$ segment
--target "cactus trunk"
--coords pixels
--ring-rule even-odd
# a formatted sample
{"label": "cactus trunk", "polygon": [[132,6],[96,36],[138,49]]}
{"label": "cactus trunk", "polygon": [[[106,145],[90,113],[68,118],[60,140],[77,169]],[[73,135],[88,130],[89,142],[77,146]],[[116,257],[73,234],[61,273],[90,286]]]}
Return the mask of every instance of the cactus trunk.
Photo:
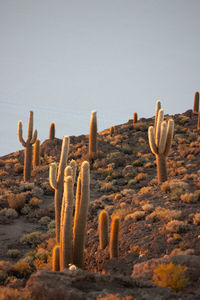
{"label": "cactus trunk", "polygon": [[105,249],[108,244],[108,219],[109,217],[107,211],[104,210],[100,213],[99,218],[99,237],[100,249]]}
{"label": "cactus trunk", "polygon": [[119,217],[114,217],[111,224],[110,241],[110,258],[118,258],[119,254],[118,246],[119,232]]}
{"label": "cactus trunk", "polygon": [[27,146],[25,147],[24,160],[24,181],[28,181],[29,180],[31,176],[32,164],[32,145],[27,143]]}
{"label": "cactus trunk", "polygon": [[52,271],[60,271],[60,247],[59,245],[55,245],[53,249],[52,262]]}
{"label": "cactus trunk", "polygon": [[157,172],[158,179],[158,183],[161,183],[167,180],[167,173],[166,160],[166,156],[162,154],[158,154],[160,155],[156,155]]}

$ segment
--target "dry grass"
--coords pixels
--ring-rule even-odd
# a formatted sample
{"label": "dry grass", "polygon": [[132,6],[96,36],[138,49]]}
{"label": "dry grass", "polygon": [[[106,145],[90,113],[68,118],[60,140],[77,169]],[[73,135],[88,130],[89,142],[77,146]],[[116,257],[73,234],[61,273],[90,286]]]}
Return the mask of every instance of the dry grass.
{"label": "dry grass", "polygon": [[188,228],[188,224],[186,224],[182,221],[177,220],[173,220],[169,222],[168,223],[166,226],[166,231],[168,232],[175,233],[179,233],[186,232]]}
{"label": "dry grass", "polygon": [[170,221],[174,219],[177,219],[181,217],[181,211],[179,210],[172,210],[160,207],[156,207],[155,211],[154,211],[149,215],[145,218],[148,220],[159,221]]}
{"label": "dry grass", "polygon": [[8,198],[7,196],[8,203],[10,207],[11,208],[16,210],[19,211],[24,207],[26,199],[26,195],[25,193],[22,193],[18,194],[12,194],[8,195]]}

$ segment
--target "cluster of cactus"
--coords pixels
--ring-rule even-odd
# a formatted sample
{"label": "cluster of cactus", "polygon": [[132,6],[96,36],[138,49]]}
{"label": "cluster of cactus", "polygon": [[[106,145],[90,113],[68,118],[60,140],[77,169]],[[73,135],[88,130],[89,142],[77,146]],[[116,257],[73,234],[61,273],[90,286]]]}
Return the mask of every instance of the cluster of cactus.
{"label": "cluster of cactus", "polygon": [[20,142],[25,149],[24,158],[24,181],[28,181],[29,180],[31,176],[32,164],[32,147],[35,142],[36,142],[37,136],[37,129],[36,131],[35,129],[33,133],[33,112],[31,111],[29,112],[28,131],[26,143],[23,138],[22,125],[22,121],[19,121],[18,124],[18,138]]}
{"label": "cluster of cactus", "polygon": [[164,121],[164,113],[162,108],[161,110],[161,104],[159,100],[158,100],[156,104],[156,108],[155,121],[154,127],[150,125],[148,132],[149,143],[152,153],[156,155],[157,171],[158,179],[158,183],[161,183],[167,180],[167,172],[166,159],[169,153],[171,146],[173,137],[174,129],[174,123],[173,119],[169,119],[168,122]]}
{"label": "cluster of cactus", "polygon": [[[74,264],[78,267],[82,268],[84,260],[84,252],[85,238],[86,224],[90,194],[90,170],[89,163],[86,161],[83,162],[81,166],[81,170],[79,174],[77,183],[76,202],[74,221],[73,220],[74,191],[74,187],[76,175],[76,168],[77,170],[76,162],[72,160],[70,163],[70,166],[66,166],[64,172],[64,187],[62,203],[62,207],[60,212],[56,212],[56,215],[60,215],[60,223],[59,227],[60,233],[59,242],[57,238],[57,244],[54,248],[53,253],[53,264],[52,268],[56,271],[60,270],[61,271],[68,267],[70,264]],[[59,261],[59,268],[58,265],[58,259]]]}
{"label": "cluster of cactus", "polygon": [[97,113],[96,111],[92,111],[91,114],[90,122],[89,137],[89,158],[91,159],[95,159],[97,155]]}
{"label": "cluster of cactus", "polygon": [[[110,258],[117,258],[119,255],[118,247],[119,241],[118,243],[119,237],[119,217],[115,216],[117,217],[113,217],[111,224],[110,237],[109,250],[110,254]],[[108,214],[106,210],[102,210],[100,214],[99,215],[99,223],[98,227],[99,231],[99,245],[100,249],[104,249],[107,247],[109,238],[108,237],[108,228],[109,218]]]}

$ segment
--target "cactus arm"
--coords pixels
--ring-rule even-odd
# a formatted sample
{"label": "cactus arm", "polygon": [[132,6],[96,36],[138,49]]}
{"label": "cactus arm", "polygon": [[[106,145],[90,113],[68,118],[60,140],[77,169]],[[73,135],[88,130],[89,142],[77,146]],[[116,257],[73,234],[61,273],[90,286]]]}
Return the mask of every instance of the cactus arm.
{"label": "cactus arm", "polygon": [[52,188],[56,190],[58,187],[57,180],[56,182],[57,171],[57,167],[56,163],[52,163],[51,165],[50,163],[49,174],[49,181]]}
{"label": "cactus arm", "polygon": [[18,124],[18,138],[23,147],[26,147],[26,143],[23,138],[22,125],[22,121],[19,121]]}
{"label": "cactus arm", "polygon": [[161,125],[164,119],[164,113],[163,109],[160,109],[158,115],[156,130],[155,141],[156,146],[158,147],[159,145],[160,137],[161,129]]}
{"label": "cactus arm", "polygon": [[58,271],[60,271],[60,247],[59,245],[55,245],[53,249],[52,260],[52,270],[53,272]]}
{"label": "cactus arm", "polygon": [[57,180],[58,182],[63,181],[64,174],[64,170],[67,162],[69,147],[69,138],[68,136],[64,136],[63,139],[61,153],[59,166],[58,173],[58,178]]}
{"label": "cactus arm", "polygon": [[149,145],[152,152],[152,153],[156,155],[157,153],[158,155],[158,149],[155,143],[154,130],[153,126],[150,126],[148,130]]}
{"label": "cactus arm", "polygon": [[33,111],[30,111],[29,114],[28,127],[27,140],[29,140],[29,142],[32,138],[33,128]]}
{"label": "cactus arm", "polygon": [[159,154],[163,154],[165,150],[167,137],[167,125],[166,121],[163,121],[161,125],[161,131],[160,138],[159,142],[158,151]]}
{"label": "cactus arm", "polygon": [[167,135],[166,146],[164,154],[166,156],[168,156],[171,146],[173,138],[174,130],[174,120],[172,119],[171,118],[168,122],[167,131]]}
{"label": "cactus arm", "polygon": [[37,130],[35,129],[32,137],[30,141],[31,146],[32,145],[36,142],[37,136]]}
{"label": "cactus arm", "polygon": [[156,134],[157,122],[159,110],[161,109],[161,104],[160,100],[157,100],[156,105],[155,117],[154,126],[154,134]]}
{"label": "cactus arm", "polygon": [[71,160],[70,163],[71,169],[72,167],[73,174],[72,179],[73,177],[73,182],[75,183],[76,178],[77,164],[75,160]]}

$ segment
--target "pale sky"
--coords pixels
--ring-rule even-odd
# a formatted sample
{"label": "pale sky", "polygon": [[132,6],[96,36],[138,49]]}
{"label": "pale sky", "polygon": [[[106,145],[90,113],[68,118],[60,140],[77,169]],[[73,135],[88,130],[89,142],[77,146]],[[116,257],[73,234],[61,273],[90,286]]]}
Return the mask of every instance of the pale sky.
{"label": "pale sky", "polygon": [[133,112],[137,112],[139,117],[150,117],[154,115],[156,99],[160,99],[165,113],[171,114],[180,113],[192,108],[194,91],[200,90],[200,0],[70,0],[0,0],[0,152],[0,156],[23,148],[17,139],[17,124],[20,118],[23,122],[24,136],[26,140],[28,115],[29,110],[34,110],[34,124],[42,143],[48,137],[49,125],[54,120],[56,127],[56,136],[60,138],[64,135],[71,135],[88,134],[90,115],[91,110],[97,110],[99,130],[123,123],[132,118]]}

